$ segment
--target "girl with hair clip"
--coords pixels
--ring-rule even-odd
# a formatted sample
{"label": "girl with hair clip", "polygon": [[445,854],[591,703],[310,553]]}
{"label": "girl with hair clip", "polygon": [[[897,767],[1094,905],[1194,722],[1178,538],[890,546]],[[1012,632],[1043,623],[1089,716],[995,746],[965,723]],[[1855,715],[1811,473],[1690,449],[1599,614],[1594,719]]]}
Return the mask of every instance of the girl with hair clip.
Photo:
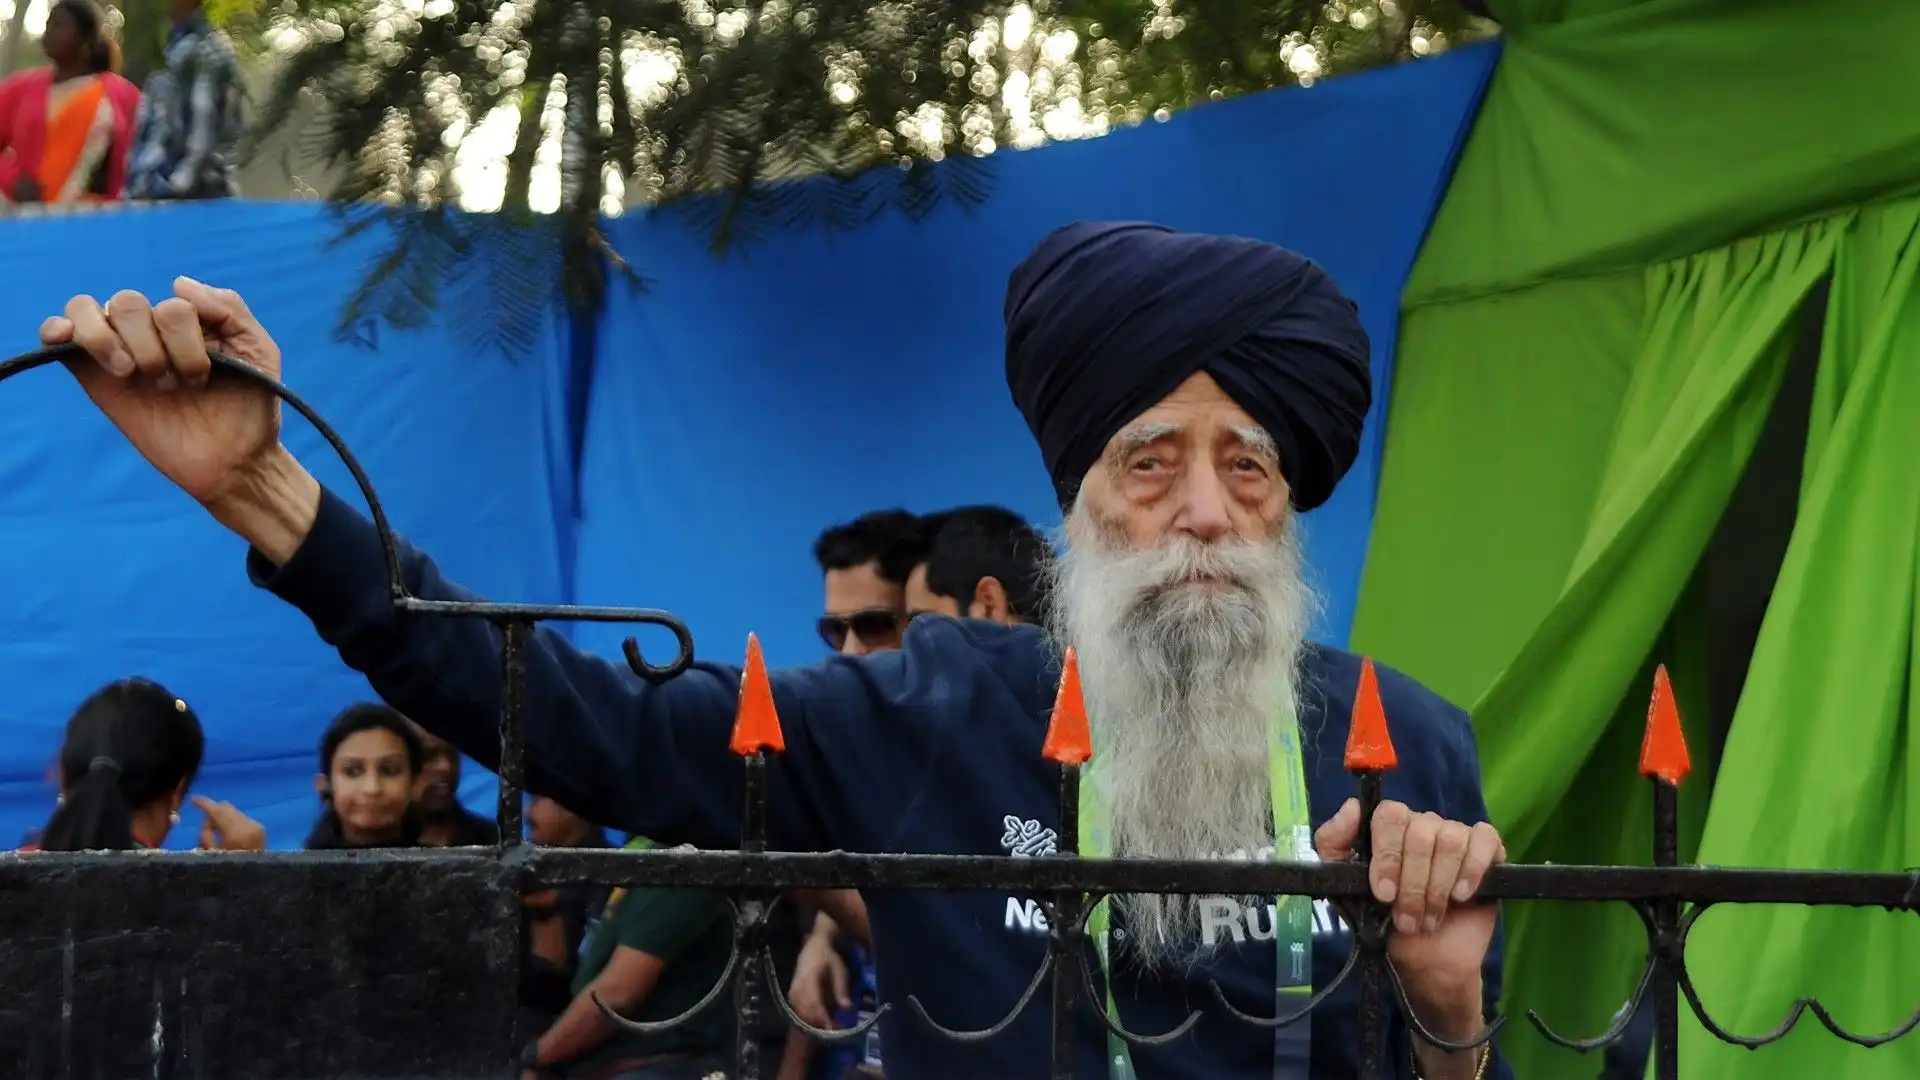
{"label": "girl with hair clip", "polygon": [[314,781],[324,809],[304,844],[308,850],[419,846],[420,828],[416,806],[427,779],[423,773],[425,749],[413,727],[400,713],[384,705],[370,703],[353,705],[336,716],[323,734],[319,749],[320,772]]}
{"label": "girl with hair clip", "polygon": [[[89,696],[68,720],[58,763],[61,793],[57,807],[32,850],[69,852],[156,849],[164,844],[201,764],[205,740],[199,720],[185,702],[151,680],[132,678],[111,683]],[[197,796],[192,801],[207,815],[200,834],[200,847],[211,850],[266,850],[265,830],[228,804]]]}
{"label": "girl with hair clip", "polygon": [[91,0],[57,0],[50,8],[40,44],[52,65],[17,74],[0,83],[0,195],[17,203],[64,203],[118,200],[124,193],[135,116],[140,98],[139,90],[118,74],[121,53],[109,34],[104,11]]}

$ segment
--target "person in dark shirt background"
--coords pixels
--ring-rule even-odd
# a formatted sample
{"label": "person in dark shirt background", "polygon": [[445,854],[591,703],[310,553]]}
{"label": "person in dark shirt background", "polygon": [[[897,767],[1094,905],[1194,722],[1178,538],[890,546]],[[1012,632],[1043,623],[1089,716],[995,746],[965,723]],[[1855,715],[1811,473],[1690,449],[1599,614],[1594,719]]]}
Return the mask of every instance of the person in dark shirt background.
{"label": "person in dark shirt background", "polygon": [[[566,1080],[702,1080],[727,1071],[733,1045],[734,1013],[721,1002],[663,1031],[641,1034],[617,1026],[603,1015],[600,1002],[627,1019],[654,1022],[677,1018],[703,999],[725,973],[733,948],[733,910],[721,894],[705,889],[643,888],[614,890],[587,931],[570,1004],[546,1032],[530,1042],[522,1056],[523,1080],[565,1076]],[[638,837],[625,846],[639,850],[652,845]]]}
{"label": "person in dark shirt background", "polygon": [[966,506],[922,518],[927,550],[906,581],[905,598],[908,620],[930,613],[959,618],[983,619],[1008,624],[1043,622],[1044,615],[1045,565],[1050,548],[1044,537],[1022,517],[1000,506]]}
{"label": "person in dark shirt background", "polygon": [[[965,506],[920,517],[919,541],[900,548],[917,558],[903,590],[908,622],[927,615],[974,618],[1010,625],[1039,621],[1044,614],[1045,564],[1049,547],[1043,536],[1020,516],[999,506]],[[822,912],[814,921],[796,960],[788,994],[797,1015],[817,1028],[832,1029],[858,1022],[860,986],[874,981],[865,905],[855,890],[810,893],[813,903],[837,914],[837,918]],[[827,1057],[836,1063],[825,1075],[836,1079],[853,1069],[866,1076],[880,1076],[876,1037],[868,1037],[866,1046],[843,1047]],[[779,1080],[796,1080],[804,1074],[790,1053]]]}
{"label": "person in dark shirt background", "polygon": [[416,806],[420,829],[419,844],[428,847],[457,847],[492,846],[499,843],[499,829],[494,819],[467,810],[460,802],[461,756],[448,744],[416,724],[412,725],[423,750],[422,785]]}
{"label": "person in dark shirt background", "polygon": [[[572,988],[587,927],[605,905],[610,891],[606,886],[584,884],[536,890],[523,897],[522,956],[520,1002],[527,1015],[522,1019],[535,1031],[544,1030],[566,1008],[573,995]],[[541,847],[610,848],[605,831],[544,796],[529,799],[525,817],[530,841]]]}
{"label": "person in dark shirt background", "polygon": [[[908,619],[906,593],[908,580],[927,550],[929,536],[924,519],[902,509],[877,510],[824,530],[814,543],[814,556],[823,576],[823,613],[817,629],[828,649],[843,655],[869,655],[898,649]],[[830,910],[850,914],[860,901],[851,890],[800,890],[792,903],[777,906],[772,916],[776,985],[798,987],[802,993],[791,1002],[800,1018],[822,1029],[834,1027],[833,990],[846,990],[848,965],[858,947],[844,937]],[[815,1055],[815,1044],[783,1021],[776,1080],[801,1080],[831,1065],[833,1055]],[[803,950],[814,951],[813,973],[796,982],[804,961]],[[857,914],[864,929],[864,909]]]}

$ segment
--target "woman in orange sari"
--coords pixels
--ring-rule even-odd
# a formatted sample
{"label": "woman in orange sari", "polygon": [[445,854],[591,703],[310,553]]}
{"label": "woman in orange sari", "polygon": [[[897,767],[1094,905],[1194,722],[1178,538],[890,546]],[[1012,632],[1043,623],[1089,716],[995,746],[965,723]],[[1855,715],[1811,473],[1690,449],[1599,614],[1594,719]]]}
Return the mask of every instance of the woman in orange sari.
{"label": "woman in orange sari", "polygon": [[112,200],[122,197],[139,91],[117,73],[121,56],[108,34],[102,11],[90,0],[56,0],[48,14],[41,45],[52,66],[25,72],[0,82],[0,194],[17,203],[64,203]]}

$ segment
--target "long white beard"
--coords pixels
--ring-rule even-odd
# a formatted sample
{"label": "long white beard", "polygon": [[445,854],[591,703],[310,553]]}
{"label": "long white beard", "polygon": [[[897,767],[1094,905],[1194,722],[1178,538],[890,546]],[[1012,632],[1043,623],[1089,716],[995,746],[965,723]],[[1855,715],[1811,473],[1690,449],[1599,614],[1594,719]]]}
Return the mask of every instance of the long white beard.
{"label": "long white beard", "polygon": [[[1095,754],[1086,780],[1105,808],[1113,855],[1167,858],[1245,857],[1274,846],[1269,768],[1269,731],[1296,697],[1296,669],[1317,601],[1302,577],[1303,560],[1291,512],[1274,542],[1261,546],[1234,539],[1209,545],[1185,536],[1153,549],[1135,550],[1077,503],[1067,520],[1065,542],[1050,566],[1052,629],[1057,641],[1075,647],[1092,726]],[[1110,898],[1130,929],[1126,946],[1130,958],[1151,966],[1200,960],[1206,952],[1199,933],[1201,896],[1138,894]]]}

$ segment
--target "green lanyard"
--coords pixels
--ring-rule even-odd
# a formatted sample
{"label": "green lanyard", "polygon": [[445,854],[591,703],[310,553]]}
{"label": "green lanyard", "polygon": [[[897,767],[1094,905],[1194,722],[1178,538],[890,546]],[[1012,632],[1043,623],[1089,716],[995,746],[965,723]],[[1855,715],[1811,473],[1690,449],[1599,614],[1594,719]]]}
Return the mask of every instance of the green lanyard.
{"label": "green lanyard", "polygon": [[[603,910],[603,919],[611,919],[614,909],[625,896],[629,890],[625,887],[620,887],[615,889],[610,893],[608,901]],[[630,838],[622,847],[626,850],[642,851],[654,849],[655,843],[648,838],[636,835]]]}
{"label": "green lanyard", "polygon": [[[1312,857],[1311,823],[1297,716],[1290,700],[1269,732],[1269,771],[1276,858],[1297,860]],[[1312,900],[1307,896],[1276,897],[1273,937],[1276,948],[1276,1016],[1296,1012],[1312,992]],[[1310,1022],[1304,1021],[1274,1030],[1274,1080],[1307,1080]],[[1105,809],[1099,800],[1097,782],[1082,786],[1079,826],[1079,849],[1082,857],[1111,857]],[[1107,973],[1107,1013],[1118,1024],[1119,1016],[1113,993],[1113,967],[1109,959],[1109,908],[1104,898],[1090,913],[1089,922],[1103,970]],[[1109,1080],[1137,1080],[1128,1043],[1109,1030],[1107,1038]]]}

